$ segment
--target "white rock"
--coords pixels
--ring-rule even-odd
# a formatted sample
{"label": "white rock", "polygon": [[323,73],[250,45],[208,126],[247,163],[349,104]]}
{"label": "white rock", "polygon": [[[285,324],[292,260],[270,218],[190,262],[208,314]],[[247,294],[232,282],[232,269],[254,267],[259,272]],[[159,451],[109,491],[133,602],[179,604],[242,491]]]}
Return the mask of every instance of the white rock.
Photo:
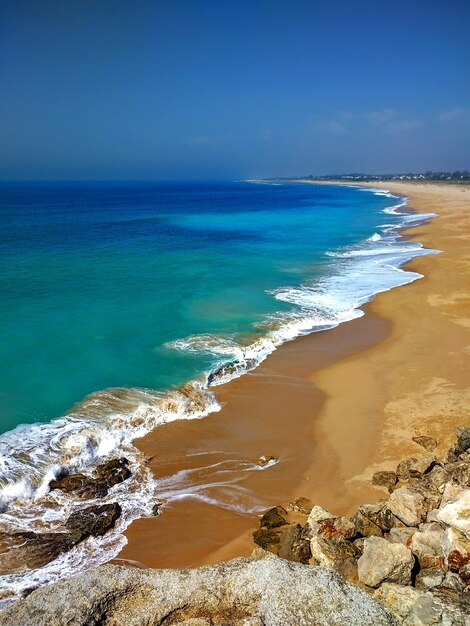
{"label": "white rock", "polygon": [[465,566],[470,560],[470,541],[463,533],[449,526],[446,530],[442,542],[442,547],[447,565],[453,569],[458,570]]}
{"label": "white rock", "polygon": [[470,489],[465,489],[452,501],[450,501],[440,509],[437,515],[438,519],[442,522],[453,527],[470,539]]}
{"label": "white rock", "polygon": [[393,514],[408,526],[416,526],[424,520],[427,512],[424,496],[417,491],[412,489],[408,486],[404,486],[394,491],[391,495],[389,501],[389,507]]}
{"label": "white rock", "polygon": [[376,587],[384,581],[393,582],[405,585],[410,584],[412,567],[414,563],[414,559],[410,549],[401,543],[392,543],[382,538],[373,536],[365,539],[363,553],[358,562],[358,572],[359,580],[370,587]]}

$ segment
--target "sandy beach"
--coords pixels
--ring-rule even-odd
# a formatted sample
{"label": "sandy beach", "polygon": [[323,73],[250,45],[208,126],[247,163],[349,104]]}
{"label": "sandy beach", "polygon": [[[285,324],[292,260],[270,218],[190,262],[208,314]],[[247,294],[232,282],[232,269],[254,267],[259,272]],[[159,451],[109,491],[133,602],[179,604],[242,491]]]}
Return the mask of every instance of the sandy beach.
{"label": "sandy beach", "polygon": [[[251,533],[257,525],[257,511],[302,495],[338,514],[351,514],[358,504],[383,497],[385,491],[370,485],[371,474],[380,469],[391,469],[407,455],[420,455],[423,451],[410,437],[424,433],[439,439],[438,455],[449,445],[458,424],[470,424],[468,378],[470,350],[470,186],[392,182],[380,186],[409,197],[409,206],[419,212],[436,212],[440,217],[408,231],[406,235],[442,253],[417,258],[408,265],[425,278],[378,296],[364,308],[366,315],[329,331],[312,334],[283,345],[254,371],[215,390],[223,410],[203,419],[166,424],[137,442],[158,479],[186,470],[187,488],[195,493],[202,484],[224,508],[211,502],[185,498],[175,501],[157,517],[136,520],[126,532],[128,543],[118,557],[148,567],[196,566],[250,553],[253,548]],[[277,464],[259,471],[246,471],[247,464],[257,460],[262,454],[280,458]],[[238,505],[252,512],[242,514],[234,510]]]}

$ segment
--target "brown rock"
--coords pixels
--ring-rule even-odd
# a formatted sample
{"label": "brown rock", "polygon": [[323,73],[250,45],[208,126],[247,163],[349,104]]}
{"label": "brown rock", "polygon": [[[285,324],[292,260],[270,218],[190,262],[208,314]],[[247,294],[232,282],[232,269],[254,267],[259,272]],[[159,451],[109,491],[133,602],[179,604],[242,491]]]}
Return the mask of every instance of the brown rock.
{"label": "brown rock", "polygon": [[259,546],[265,550],[267,550],[279,544],[280,538],[280,533],[266,528],[262,528],[252,533],[254,542]]}
{"label": "brown rock", "polygon": [[19,532],[17,533],[0,535],[0,575],[6,575],[34,568],[42,567],[55,559],[62,553],[71,549],[76,543],[69,533],[46,533],[42,534],[33,532]]}
{"label": "brown rock", "polygon": [[336,568],[339,562],[349,558],[359,558],[360,552],[356,546],[351,542],[341,537],[334,539],[325,539],[315,534],[310,541],[310,546],[312,557],[321,565]]}
{"label": "brown rock", "polygon": [[299,524],[283,529],[280,534],[278,556],[285,559],[306,564],[309,560],[311,556],[310,545],[309,541],[302,536],[302,528]]}
{"label": "brown rock", "polygon": [[410,458],[403,461],[397,466],[396,473],[400,479],[407,480],[414,478],[420,478],[436,461],[436,457],[433,455],[417,458]]}
{"label": "brown rock", "polygon": [[354,524],[348,519],[344,517],[332,517],[318,523],[318,527],[316,530],[317,534],[326,539],[333,539],[343,537],[346,539],[351,539],[357,535],[357,530]]}
{"label": "brown rock", "polygon": [[390,490],[397,482],[398,478],[396,473],[392,471],[378,471],[373,474],[372,479],[372,484],[379,486],[383,486]]}
{"label": "brown rock", "polygon": [[302,497],[292,501],[288,504],[287,509],[291,511],[300,513],[305,515],[309,515],[312,510],[313,506],[312,502],[306,498]]}
{"label": "brown rock", "polygon": [[287,524],[286,515],[287,517],[287,512],[282,506],[277,506],[271,509],[270,509],[261,517],[260,524],[261,527],[265,527],[270,529],[278,527]]}
{"label": "brown rock", "polygon": [[382,536],[382,532],[380,528],[361,512],[359,509],[356,515],[352,519],[358,533],[364,537],[375,536]]}
{"label": "brown rock", "polygon": [[424,436],[418,436],[412,437],[412,440],[419,445],[425,449],[430,452],[433,452],[435,448],[436,448],[438,443],[437,440],[431,437],[422,435]]}
{"label": "brown rock", "polygon": [[102,505],[95,505],[73,512],[68,519],[66,523],[67,530],[70,531],[70,535],[77,542],[89,536],[102,536],[113,527],[121,512],[121,506],[117,503],[110,503]]}

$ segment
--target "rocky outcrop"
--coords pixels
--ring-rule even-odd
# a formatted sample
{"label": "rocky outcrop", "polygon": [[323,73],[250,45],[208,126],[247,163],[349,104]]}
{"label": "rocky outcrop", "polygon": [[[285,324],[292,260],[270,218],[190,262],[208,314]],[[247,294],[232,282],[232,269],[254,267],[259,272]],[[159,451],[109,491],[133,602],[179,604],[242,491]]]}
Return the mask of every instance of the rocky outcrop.
{"label": "rocky outcrop", "polygon": [[0,534],[0,575],[8,574],[44,566],[88,537],[93,536],[102,536],[113,527],[121,512],[120,504],[114,503],[99,505],[93,505],[74,512],[67,520],[64,532],[37,533],[33,532],[20,532],[8,534],[4,533]]}
{"label": "rocky outcrop", "polygon": [[[371,481],[391,491],[391,495],[375,504],[362,504],[351,519],[336,516],[317,505],[312,506],[303,525],[296,521],[295,533],[284,525],[281,530],[284,536],[294,534],[298,541],[310,541],[310,563],[334,568],[349,580],[361,586],[394,612],[400,623],[413,626],[466,624],[463,617],[468,612],[470,572],[470,428],[460,427],[457,433],[457,439],[441,462],[429,454],[401,461],[395,472],[377,472]],[[280,550],[278,530],[273,527],[267,548],[281,557],[296,560],[289,550]],[[423,435],[413,439],[428,451],[435,448],[436,441]],[[287,511],[294,510],[292,505],[287,505]],[[285,525],[289,523],[289,518],[284,516]]]}
{"label": "rocky outcrop", "polygon": [[37,590],[24,599],[0,613],[0,625],[5,626],[89,626],[93,625],[132,626],[186,625],[195,626],[398,626],[395,617],[377,601],[355,586],[347,582],[335,570],[294,563],[269,555],[259,559],[236,559],[227,563],[191,570],[143,570],[106,565],[52,586]]}

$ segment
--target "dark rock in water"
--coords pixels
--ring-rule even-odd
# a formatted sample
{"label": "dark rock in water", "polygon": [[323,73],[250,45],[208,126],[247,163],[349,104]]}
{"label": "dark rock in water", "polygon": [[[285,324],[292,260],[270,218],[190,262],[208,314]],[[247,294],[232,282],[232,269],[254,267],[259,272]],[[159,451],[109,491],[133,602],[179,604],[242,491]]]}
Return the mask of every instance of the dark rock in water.
{"label": "dark rock in water", "polygon": [[419,445],[425,449],[430,452],[433,452],[435,448],[436,448],[438,443],[437,440],[431,437],[427,436],[414,436],[416,437],[412,437],[412,440]]}
{"label": "dark rock in water", "polygon": [[121,512],[121,506],[117,503],[110,503],[102,505],[92,506],[74,512],[68,519],[66,523],[66,528],[70,531],[70,535],[78,542],[89,536],[102,536],[113,527]]}
{"label": "dark rock in water", "polygon": [[237,361],[232,361],[220,367],[209,374],[207,379],[208,385],[210,385],[218,381],[222,378],[230,377],[252,369],[256,367],[257,363],[256,359],[247,359],[242,361],[236,360]]}
{"label": "dark rock in water", "polygon": [[18,533],[4,534],[0,535],[0,574],[4,575],[29,569],[41,567],[49,563],[59,556],[60,554],[69,550],[75,545],[75,542],[69,533],[51,533],[19,532]]}
{"label": "dark rock in water", "polygon": [[280,538],[280,533],[266,528],[262,528],[256,531],[252,534],[254,542],[263,549],[267,550],[271,547],[279,544]]}
{"label": "dark rock in water", "polygon": [[44,566],[72,548],[78,543],[90,536],[101,536],[113,527],[121,512],[121,508],[117,502],[98,506],[92,506],[74,512],[68,519],[66,523],[67,532],[38,533],[32,532],[4,533],[0,535],[0,574],[6,574]]}
{"label": "dark rock in water", "polygon": [[279,543],[278,556],[285,559],[306,564],[310,558],[311,554],[310,549],[310,542],[302,536],[303,529],[298,523],[297,525],[293,525],[281,531]]}
{"label": "dark rock in water", "polygon": [[91,476],[84,475],[83,473],[78,473],[67,475],[60,477],[56,480],[51,481],[49,485],[51,489],[58,489],[67,493],[71,493],[83,499],[100,498],[106,496],[111,487],[128,479],[131,475],[128,459],[123,458],[118,459],[113,459],[97,467]]}
{"label": "dark rock in water", "polygon": [[390,490],[397,482],[398,478],[395,472],[391,471],[378,471],[380,472],[375,472],[372,478],[372,484],[385,487]]}
{"label": "dark rock in water", "polygon": [[260,524],[261,527],[274,528],[287,524],[286,518],[287,512],[282,506],[278,506],[269,510],[261,517]]}
{"label": "dark rock in water", "polygon": [[160,510],[162,506],[162,503],[156,503],[152,508],[152,515],[155,516],[159,516],[160,514]]}

